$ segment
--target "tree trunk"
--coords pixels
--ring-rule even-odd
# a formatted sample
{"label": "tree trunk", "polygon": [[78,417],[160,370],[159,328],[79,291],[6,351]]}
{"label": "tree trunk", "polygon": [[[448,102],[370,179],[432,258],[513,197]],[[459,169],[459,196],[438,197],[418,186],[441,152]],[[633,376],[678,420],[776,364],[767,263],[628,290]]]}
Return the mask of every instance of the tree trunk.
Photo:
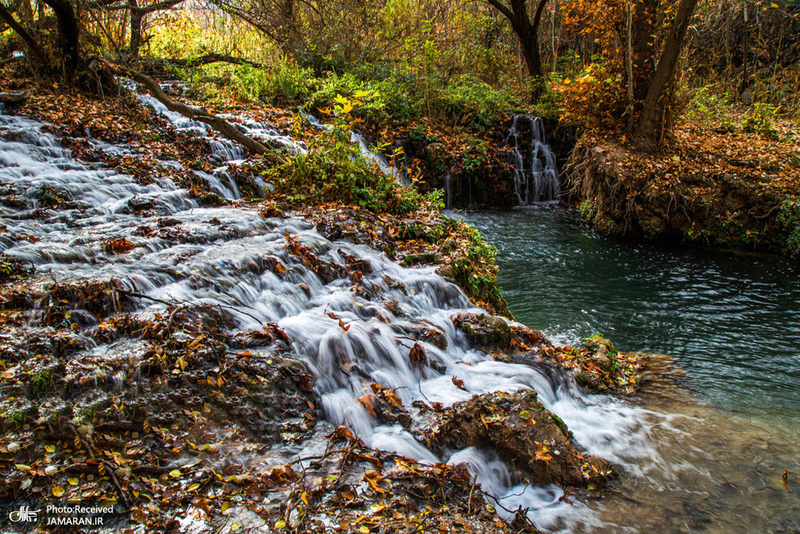
{"label": "tree trunk", "polygon": [[141,44],[142,24],[144,13],[137,6],[137,0],[129,0],[130,12],[130,40],[129,53],[130,57],[134,59],[138,58]]}
{"label": "tree trunk", "polygon": [[634,0],[633,4],[632,45],[633,82],[634,100],[638,102],[644,102],[655,68],[655,57],[656,53],[654,40],[655,28],[658,17],[659,0]]}
{"label": "tree trunk", "polygon": [[[543,71],[539,46],[538,33],[542,15],[548,0],[539,0],[533,21],[530,20],[527,11],[527,0],[510,0],[510,8],[498,0],[488,0],[486,1],[507,18],[520,41],[521,51],[527,67],[529,75],[539,82],[543,76]],[[539,87],[535,87],[533,96],[534,101],[538,96]]]}
{"label": "tree trunk", "polygon": [[46,4],[52,8],[56,15],[59,33],[59,44],[61,48],[63,59],[62,65],[64,77],[70,80],[79,69],[80,63],[79,41],[80,31],[77,16],[70,0],[43,0]]}
{"label": "tree trunk", "polygon": [[665,40],[662,54],[649,86],[643,108],[634,137],[634,142],[642,149],[652,151],[658,148],[661,130],[667,126],[663,121],[667,89],[676,69],[682,46],[692,16],[698,0],[682,0],[678,7],[675,17]]}

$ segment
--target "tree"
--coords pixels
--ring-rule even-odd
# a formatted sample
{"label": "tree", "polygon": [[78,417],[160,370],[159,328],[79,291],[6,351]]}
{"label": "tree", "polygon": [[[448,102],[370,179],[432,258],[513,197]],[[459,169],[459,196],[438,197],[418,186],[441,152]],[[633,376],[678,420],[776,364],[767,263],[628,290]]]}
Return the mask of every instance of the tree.
{"label": "tree", "polygon": [[665,107],[667,103],[669,86],[673,80],[685,37],[698,0],[681,0],[674,18],[665,37],[662,52],[658,64],[649,82],[641,114],[634,135],[634,142],[641,148],[647,150],[654,150],[660,145],[661,133],[667,126],[665,116]]}
{"label": "tree", "polygon": [[548,0],[539,0],[533,19],[529,18],[527,7],[527,0],[510,0],[508,6],[499,0],[485,0],[502,14],[510,23],[514,32],[518,36],[522,52],[530,76],[539,79],[543,77],[543,72],[539,46],[538,32],[544,8]]}
{"label": "tree", "polygon": [[57,26],[56,46],[60,52],[56,55],[56,62],[51,61],[45,53],[43,45],[32,30],[16,20],[13,13],[0,2],[0,17],[24,42],[35,70],[47,74],[60,73],[64,79],[70,81],[83,68],[79,45],[81,30],[75,8],[70,0],[43,0],[43,3],[51,8],[55,15]]}

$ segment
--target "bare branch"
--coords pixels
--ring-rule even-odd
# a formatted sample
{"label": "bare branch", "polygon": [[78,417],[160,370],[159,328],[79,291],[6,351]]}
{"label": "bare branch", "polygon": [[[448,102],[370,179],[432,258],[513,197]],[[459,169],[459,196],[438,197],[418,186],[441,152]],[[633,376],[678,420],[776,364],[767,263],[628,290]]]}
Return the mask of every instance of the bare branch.
{"label": "bare branch", "polygon": [[260,142],[242,133],[234,126],[223,119],[204,110],[192,107],[182,103],[174,101],[165,94],[158,83],[150,77],[140,73],[129,73],[130,77],[147,88],[153,96],[170,110],[181,114],[190,119],[207,124],[228,138],[239,143],[251,151],[265,156],[268,160],[278,164],[284,164],[286,161]]}

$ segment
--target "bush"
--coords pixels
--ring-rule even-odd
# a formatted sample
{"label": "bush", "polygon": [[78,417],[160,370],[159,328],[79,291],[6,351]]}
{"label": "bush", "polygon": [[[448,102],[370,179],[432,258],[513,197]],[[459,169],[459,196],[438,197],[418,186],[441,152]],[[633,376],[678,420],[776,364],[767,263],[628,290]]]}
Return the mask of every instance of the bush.
{"label": "bush", "polygon": [[764,103],[755,103],[748,114],[743,123],[742,128],[744,132],[759,133],[770,139],[776,140],[778,136],[773,127],[776,116],[779,110],[779,106],[774,106]]}
{"label": "bush", "polygon": [[274,191],[286,195],[295,202],[317,204],[339,202],[360,207],[378,213],[385,212],[404,215],[431,203],[414,189],[403,187],[390,176],[383,174],[372,161],[362,157],[358,145],[350,141],[350,124],[346,119],[353,108],[353,102],[340,96],[336,109],[338,116],[331,128],[313,141],[307,154],[301,154],[285,164],[269,171],[276,186]]}
{"label": "bush", "polygon": [[462,126],[476,133],[481,134],[492,128],[501,118],[511,110],[521,109],[521,103],[519,99],[502,89],[497,89],[483,82],[465,76],[458,79],[453,83],[443,88],[436,97],[430,101],[431,113],[440,119],[455,126]]}
{"label": "bush", "polygon": [[800,201],[796,200],[786,200],[783,203],[777,219],[786,233],[786,238],[784,244],[784,252],[794,258],[800,256]]}
{"label": "bush", "polygon": [[252,101],[264,101],[283,104],[301,104],[306,100],[312,91],[314,79],[310,70],[299,67],[291,61],[279,63],[268,71],[246,66],[239,66],[234,69],[231,78],[232,86],[240,96]]}

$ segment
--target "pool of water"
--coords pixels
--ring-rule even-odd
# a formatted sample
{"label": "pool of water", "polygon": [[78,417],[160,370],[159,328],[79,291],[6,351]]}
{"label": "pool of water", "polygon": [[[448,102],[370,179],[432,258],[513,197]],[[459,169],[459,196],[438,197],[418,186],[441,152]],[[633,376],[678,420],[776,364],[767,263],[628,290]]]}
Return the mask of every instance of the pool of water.
{"label": "pool of water", "polygon": [[794,425],[800,412],[800,267],[781,256],[740,252],[703,250],[686,246],[666,246],[649,243],[632,244],[600,236],[587,227],[574,212],[556,207],[516,211],[468,214],[467,219],[481,230],[498,251],[501,287],[517,320],[548,332],[557,340],[576,344],[583,337],[599,331],[614,341],[618,349],[670,354],[687,372],[688,387],[712,404],[741,413],[775,417]]}
{"label": "pool of water", "polygon": [[800,518],[800,267],[780,256],[631,242],[600,236],[585,225],[572,210],[550,207],[509,212],[470,213],[464,216],[498,248],[499,279],[513,314],[524,324],[546,331],[556,344],[579,344],[582,337],[598,332],[606,334],[619,349],[669,354],[676,365],[663,367],[664,372],[628,402],[644,408],[650,415],[644,419],[650,450],[647,456],[627,460],[619,481],[589,505],[601,523],[564,525],[570,531],[590,532],[799,532]]}

